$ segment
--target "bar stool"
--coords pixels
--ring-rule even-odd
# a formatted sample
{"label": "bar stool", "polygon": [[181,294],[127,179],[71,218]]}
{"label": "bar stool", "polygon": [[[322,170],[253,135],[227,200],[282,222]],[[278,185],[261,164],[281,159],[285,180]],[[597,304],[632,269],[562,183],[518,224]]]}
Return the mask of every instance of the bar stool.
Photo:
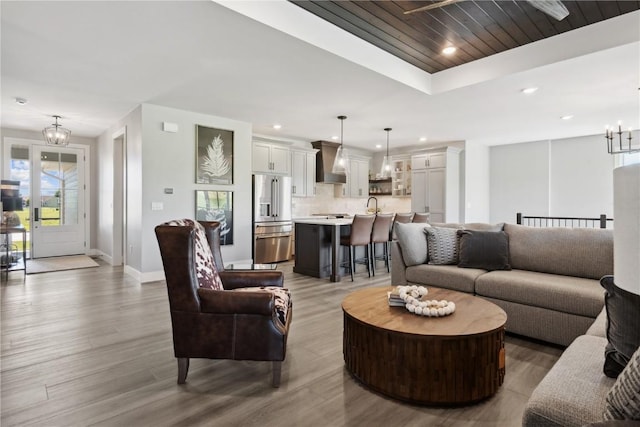
{"label": "bar stool", "polygon": [[[390,272],[389,259],[389,249],[391,232],[391,226],[394,218],[394,214],[377,214],[374,221],[371,236],[372,260],[372,270],[374,277],[375,275],[376,259],[384,260],[387,272]],[[376,256],[376,243],[384,243],[382,256]]]}
{"label": "bar stool", "polygon": [[427,223],[429,219],[430,215],[429,213],[415,213],[413,217],[412,222],[417,223]]}
{"label": "bar stool", "polygon": [[[371,249],[370,244],[373,225],[375,219],[375,215],[360,215],[356,214],[352,222],[350,234],[340,237],[340,246],[349,246],[349,258],[348,263],[352,282],[356,263],[361,261],[355,259],[355,248],[358,246],[365,246],[365,256],[362,260],[366,262],[368,275],[371,277]],[[344,266],[348,264],[344,262],[340,265]]]}

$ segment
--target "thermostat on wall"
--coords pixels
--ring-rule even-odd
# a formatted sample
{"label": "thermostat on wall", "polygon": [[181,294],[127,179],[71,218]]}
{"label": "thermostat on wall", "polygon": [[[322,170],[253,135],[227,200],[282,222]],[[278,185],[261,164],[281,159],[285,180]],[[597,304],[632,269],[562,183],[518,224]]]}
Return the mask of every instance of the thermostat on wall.
{"label": "thermostat on wall", "polygon": [[175,123],[167,122],[163,122],[163,131],[167,132],[176,133],[178,130],[178,125]]}

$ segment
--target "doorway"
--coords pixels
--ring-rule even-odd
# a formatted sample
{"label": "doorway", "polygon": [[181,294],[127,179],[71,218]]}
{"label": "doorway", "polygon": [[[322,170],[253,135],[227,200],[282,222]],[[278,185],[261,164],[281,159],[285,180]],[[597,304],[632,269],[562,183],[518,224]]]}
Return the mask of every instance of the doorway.
{"label": "doorway", "polygon": [[20,194],[23,199],[23,210],[19,212],[21,223],[27,231],[27,251],[31,258],[36,258],[82,254],[86,254],[87,226],[87,203],[86,186],[88,177],[87,154],[88,148],[80,146],[56,147],[43,145],[38,141],[5,138],[4,150],[3,177],[20,182]]}

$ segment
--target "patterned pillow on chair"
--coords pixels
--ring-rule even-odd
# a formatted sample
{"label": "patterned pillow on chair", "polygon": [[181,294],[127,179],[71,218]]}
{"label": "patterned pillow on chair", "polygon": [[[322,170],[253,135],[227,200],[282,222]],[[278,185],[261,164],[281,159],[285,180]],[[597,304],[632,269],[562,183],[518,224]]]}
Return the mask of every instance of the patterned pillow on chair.
{"label": "patterned pillow on chair", "polygon": [[195,228],[194,249],[196,274],[198,281],[199,287],[215,290],[224,290],[223,285],[218,273],[213,259],[213,255],[207,239],[204,227],[199,222],[188,219],[181,219],[179,220],[173,220],[165,223],[165,225],[178,226],[189,226]]}
{"label": "patterned pillow on chair", "polygon": [[290,293],[288,289],[274,286],[263,286],[259,287],[247,287],[234,289],[234,291],[263,292],[268,292],[273,294],[275,299],[275,306],[279,321],[284,327],[286,324],[287,315],[291,304],[290,301]]}

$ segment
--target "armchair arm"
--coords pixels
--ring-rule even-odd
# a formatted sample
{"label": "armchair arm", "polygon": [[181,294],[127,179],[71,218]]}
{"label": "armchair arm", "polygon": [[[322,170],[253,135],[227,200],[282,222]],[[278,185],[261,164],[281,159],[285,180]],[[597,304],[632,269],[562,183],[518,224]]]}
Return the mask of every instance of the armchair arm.
{"label": "armchair arm", "polygon": [[283,287],[284,279],[283,273],[280,271],[242,271],[226,270],[219,272],[224,288],[228,290],[243,287],[253,287],[270,286]]}
{"label": "armchair arm", "polygon": [[221,314],[254,314],[270,316],[274,314],[274,296],[267,292],[244,292],[222,291],[214,290],[203,288],[198,288],[198,294],[200,301],[201,312]]}

